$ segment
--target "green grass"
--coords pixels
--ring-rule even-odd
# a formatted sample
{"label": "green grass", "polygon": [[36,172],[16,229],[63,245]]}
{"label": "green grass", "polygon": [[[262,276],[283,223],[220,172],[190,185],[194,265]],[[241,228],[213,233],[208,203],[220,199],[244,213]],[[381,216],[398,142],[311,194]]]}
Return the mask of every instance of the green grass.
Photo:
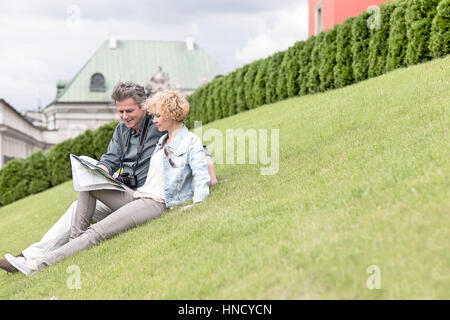
{"label": "green grass", "polygon": [[[432,299],[450,298],[450,250],[449,246],[450,188],[449,111],[450,56],[443,59],[397,71],[345,88],[324,93],[285,100],[209,124],[202,129],[215,128],[224,132],[228,128],[257,129],[280,129],[280,167],[277,175],[261,176],[258,165],[216,165],[218,179],[228,178],[228,182],[215,186],[207,202],[182,214],[173,209],[162,217],[73,256],[54,266],[28,277],[21,274],[0,273],[0,299],[48,299],[53,296],[62,299]],[[18,252],[41,237],[76,197],[71,181],[43,193],[26,198],[0,209],[0,254]],[[69,290],[66,285],[69,265],[78,265],[81,270],[81,290]],[[369,276],[366,271],[373,264],[381,269],[381,290],[369,290],[365,284]]]}

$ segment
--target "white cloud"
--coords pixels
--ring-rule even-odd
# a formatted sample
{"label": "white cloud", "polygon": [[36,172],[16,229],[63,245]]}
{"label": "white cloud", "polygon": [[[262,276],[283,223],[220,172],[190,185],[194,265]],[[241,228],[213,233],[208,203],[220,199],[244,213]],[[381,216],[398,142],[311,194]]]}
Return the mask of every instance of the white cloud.
{"label": "white cloud", "polygon": [[[307,18],[306,0],[265,1],[251,0],[213,1],[201,0],[190,3],[179,0],[170,0],[169,3],[158,1],[143,2],[139,0],[118,1],[96,0],[43,0],[38,3],[32,0],[0,1],[0,96],[19,110],[35,109],[39,98],[43,107],[54,99],[56,94],[56,80],[61,79],[71,79],[82,67],[112,32],[120,39],[174,40],[183,41],[187,35],[192,35],[198,45],[224,68],[225,73],[235,69],[242,64],[286,48],[296,41],[306,38]],[[69,9],[72,3],[79,7],[79,21],[75,21],[78,15]]]}
{"label": "white cloud", "polygon": [[[83,18],[82,14],[79,22],[75,28],[73,22],[63,15],[59,18],[24,14],[18,14],[8,15],[0,13],[1,26],[0,31],[0,83],[0,97],[19,110],[29,110],[36,109],[40,100],[42,108],[50,103],[56,96],[56,80],[61,79],[71,79],[81,68],[113,31],[118,39],[141,39],[164,40],[171,39],[184,40],[185,33],[181,34],[175,27],[149,26],[140,21],[121,21],[113,18],[96,21]],[[183,30],[196,32],[195,24],[185,25]]]}
{"label": "white cloud", "polygon": [[308,23],[304,23],[308,21],[308,6],[304,3],[292,8],[286,8],[282,10],[270,13],[260,17],[263,21],[258,22],[263,26],[259,26],[260,30],[256,35],[250,37],[243,48],[239,48],[235,49],[235,59],[241,63],[245,64],[261,58],[264,58],[278,51],[286,49],[296,42],[307,38],[308,30]]}

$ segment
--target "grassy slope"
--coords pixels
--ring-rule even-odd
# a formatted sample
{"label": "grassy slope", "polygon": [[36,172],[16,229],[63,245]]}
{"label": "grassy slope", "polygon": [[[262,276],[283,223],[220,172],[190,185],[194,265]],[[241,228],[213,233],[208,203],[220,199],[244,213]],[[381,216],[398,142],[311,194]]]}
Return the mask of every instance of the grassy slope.
{"label": "grassy slope", "polygon": [[[286,100],[210,124],[203,129],[216,128],[223,131],[227,128],[280,128],[280,171],[274,176],[261,176],[257,165],[217,165],[218,177],[230,180],[216,187],[207,202],[182,214],[172,210],[161,218],[126,233],[31,276],[0,274],[0,298],[15,299],[27,298],[46,299],[56,295],[59,299],[102,298],[166,299],[191,298],[234,299],[336,298],[341,299],[448,298],[450,294],[449,264],[449,230],[450,198],[449,103],[450,57],[401,70],[345,88],[322,94]],[[18,252],[27,245],[38,240],[77,196],[69,182],[40,194],[32,196],[0,209],[0,254]],[[69,276],[65,269],[74,264],[81,268],[81,290],[69,290],[65,284]],[[377,264],[381,270],[381,290],[367,290],[367,267]]]}

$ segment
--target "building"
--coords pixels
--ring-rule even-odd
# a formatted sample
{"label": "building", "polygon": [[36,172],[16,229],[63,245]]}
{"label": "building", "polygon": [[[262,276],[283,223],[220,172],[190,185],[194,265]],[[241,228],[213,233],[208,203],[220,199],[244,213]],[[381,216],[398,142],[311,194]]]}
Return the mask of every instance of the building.
{"label": "building", "polygon": [[42,129],[33,125],[27,118],[17,111],[3,99],[0,99],[0,168],[11,159],[18,158],[25,158],[40,149],[46,151],[56,142],[55,138],[56,138],[55,132]]}
{"label": "building", "polygon": [[189,37],[182,41],[118,40],[113,37],[105,41],[101,46],[71,80],[57,80],[57,93],[55,98],[47,107],[37,111],[28,111],[22,114],[18,112],[4,100],[0,98],[0,168],[12,158],[26,158],[38,149],[48,150],[50,146],[76,136],[88,129],[94,130],[102,125],[119,119],[114,102],[110,99],[112,91],[117,81],[132,81],[145,86],[148,97],[158,91],[170,88],[187,95],[203,84],[224,73],[221,67],[194,42],[193,38]]}
{"label": "building", "polygon": [[60,141],[76,136],[88,129],[94,130],[102,125],[118,119],[116,108],[110,97],[115,84],[119,81],[132,81],[144,85],[149,95],[161,90],[172,88],[186,95],[191,93],[204,83],[224,73],[222,68],[197,45],[190,36],[183,41],[116,40],[112,37],[104,42],[91,58],[71,80],[57,80],[57,94],[55,100],[42,110],[42,121],[44,126],[51,130],[57,130]]}
{"label": "building", "polygon": [[387,1],[385,0],[309,0],[309,31],[308,36],[316,35],[325,30],[333,29],[334,25],[343,23],[347,18],[359,15],[361,13],[366,10],[371,6],[378,6]]}

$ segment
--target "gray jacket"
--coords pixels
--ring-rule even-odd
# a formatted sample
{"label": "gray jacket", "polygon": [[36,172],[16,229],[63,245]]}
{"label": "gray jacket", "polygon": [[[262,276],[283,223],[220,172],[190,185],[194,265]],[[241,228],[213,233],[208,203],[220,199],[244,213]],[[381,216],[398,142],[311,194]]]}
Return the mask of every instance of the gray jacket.
{"label": "gray jacket", "polygon": [[[121,121],[116,127],[112,138],[108,146],[107,152],[102,155],[98,164],[102,164],[107,167],[111,176],[119,169],[121,157],[122,157],[130,129]],[[158,130],[152,121],[153,117],[148,115],[150,121],[146,138],[136,171],[138,187],[141,187],[145,182],[147,175],[151,156],[161,136],[162,136],[167,132],[159,132]],[[138,133],[133,128],[128,149],[124,158],[124,173],[133,173],[132,167],[136,161],[137,151],[141,134],[145,121],[143,121]]]}

